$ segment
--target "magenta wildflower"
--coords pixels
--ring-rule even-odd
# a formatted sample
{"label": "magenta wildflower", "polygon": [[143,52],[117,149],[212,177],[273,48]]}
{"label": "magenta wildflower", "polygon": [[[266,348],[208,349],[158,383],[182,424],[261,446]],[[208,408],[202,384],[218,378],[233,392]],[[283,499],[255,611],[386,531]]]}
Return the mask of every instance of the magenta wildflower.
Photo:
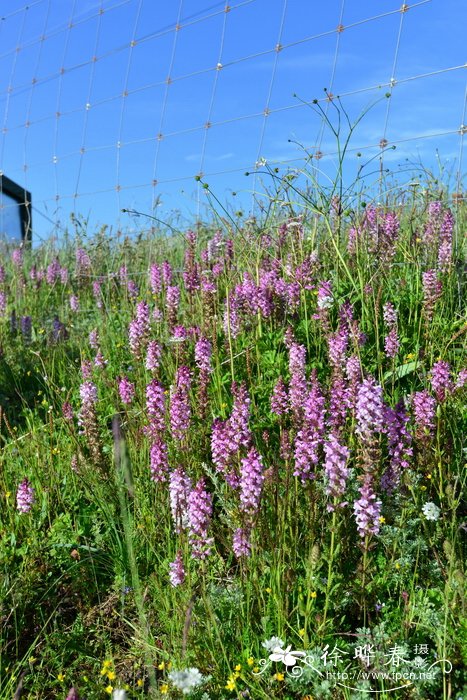
{"label": "magenta wildflower", "polygon": [[304,346],[292,341],[289,351],[289,370],[290,374],[289,389],[289,397],[290,407],[296,419],[299,419],[303,412],[303,405],[304,399],[307,393],[307,386],[305,365],[306,359],[306,350]]}
{"label": "magenta wildflower", "polygon": [[75,313],[79,311],[80,307],[79,298],[75,295],[71,295],[69,299],[69,303],[71,311]]}
{"label": "magenta wildflower", "polygon": [[234,402],[232,412],[229,421],[229,435],[235,451],[241,447],[248,447],[251,440],[251,432],[248,425],[249,421],[250,404],[251,402],[245,384],[241,383],[240,385],[232,384],[232,390],[234,397]]}
{"label": "magenta wildflower", "polygon": [[402,471],[408,467],[410,458],[413,453],[411,445],[412,441],[412,437],[406,426],[409,420],[409,418],[404,409],[404,405],[401,401],[395,408],[385,407],[384,413],[388,443],[388,451],[390,460],[389,465],[383,474],[381,480],[381,486],[386,492],[391,493],[398,487]]}
{"label": "magenta wildflower", "polygon": [[91,261],[89,256],[86,251],[82,248],[77,248],[76,253],[76,266],[77,274],[81,274],[84,272],[88,272],[91,268]]}
{"label": "magenta wildflower", "polygon": [[348,410],[353,406],[353,398],[351,393],[342,374],[336,370],[332,376],[329,394],[329,407],[328,424],[335,430],[341,427],[345,424]]}
{"label": "magenta wildflower", "polygon": [[161,437],[156,437],[150,448],[150,463],[151,479],[156,482],[165,482],[169,471],[168,456],[168,451],[167,446]]}
{"label": "magenta wildflower", "polygon": [[94,359],[94,366],[100,368],[106,367],[107,363],[108,365],[108,360],[106,360],[99,347],[98,349]]}
{"label": "magenta wildflower", "polygon": [[241,460],[240,483],[240,492],[241,510],[250,516],[254,516],[258,510],[259,506],[264,479],[262,458],[254,447],[249,451],[247,456]]}
{"label": "magenta wildflower", "polygon": [[440,234],[440,244],[438,252],[438,267],[441,273],[448,272],[452,261],[452,234],[454,226],[454,218],[451,211],[448,209],[444,214],[443,220],[441,225]]}
{"label": "magenta wildflower", "polygon": [[211,362],[212,348],[211,342],[207,339],[202,336],[197,342],[195,346],[195,360],[197,365],[201,372],[209,373],[212,372]]}
{"label": "magenta wildflower", "polygon": [[139,288],[136,282],[132,279],[128,279],[127,282],[127,292],[130,299],[134,301],[138,298],[139,294]]}
{"label": "magenta wildflower", "polygon": [[93,329],[89,334],[89,344],[91,348],[97,350],[99,347],[99,334],[97,329]]}
{"label": "magenta wildflower", "polygon": [[83,406],[91,406],[97,404],[97,388],[95,384],[90,381],[86,381],[80,385],[80,395]]}
{"label": "magenta wildflower", "polygon": [[35,495],[34,490],[27,477],[19,484],[16,495],[17,509],[20,513],[28,513],[31,509],[35,499]]}
{"label": "magenta wildflower", "polygon": [[232,546],[234,553],[237,558],[245,557],[249,557],[251,553],[251,541],[250,539],[251,535],[249,531],[242,528],[237,528],[233,535],[233,541]]}
{"label": "magenta wildflower", "polygon": [[383,316],[384,322],[388,329],[393,328],[397,323],[397,311],[394,306],[391,302],[387,302],[383,308]]}
{"label": "magenta wildflower", "polygon": [[428,249],[433,248],[438,241],[440,229],[442,212],[442,203],[439,201],[433,201],[428,204],[428,208],[427,221],[424,230],[424,243]]}
{"label": "magenta wildflower", "polygon": [[128,405],[133,401],[135,394],[135,385],[126,377],[120,378],[118,386],[120,398],[123,404]]}
{"label": "magenta wildflower", "polygon": [[339,369],[342,367],[345,362],[345,356],[347,351],[349,338],[349,332],[345,324],[339,328],[339,330],[328,337],[329,360],[332,367]]}
{"label": "magenta wildflower", "polygon": [[163,281],[166,286],[171,284],[172,278],[172,268],[169,262],[167,260],[162,263],[161,267],[162,277]]}
{"label": "magenta wildflower", "polygon": [[60,278],[61,268],[58,258],[55,258],[51,264],[47,267],[46,276],[46,280],[48,285],[54,285],[56,281]]}
{"label": "magenta wildflower", "polygon": [[356,409],[357,425],[356,432],[360,435],[362,442],[368,444],[372,442],[375,434],[383,432],[384,424],[384,405],[382,397],[383,390],[381,386],[377,385],[374,377],[369,377],[363,381],[358,391],[357,400],[357,411]]}
{"label": "magenta wildflower", "polygon": [[170,503],[172,516],[177,534],[181,534],[182,530],[187,529],[189,525],[188,512],[188,497],[192,488],[191,480],[182,467],[179,467],[170,474],[169,485]]}
{"label": "magenta wildflower", "polygon": [[[325,445],[325,462],[324,466],[325,474],[327,479],[326,494],[331,497],[334,501],[339,501],[345,493],[347,479],[349,474],[349,470],[346,465],[350,455],[349,449],[341,443],[338,437],[331,432]],[[334,504],[329,504],[327,508],[330,511],[334,510]],[[339,502],[338,506],[346,505],[346,502]]]}
{"label": "magenta wildflower", "polygon": [[153,379],[147,386],[146,391],[146,405],[149,422],[148,431],[150,435],[156,435],[162,433],[165,429],[165,392],[163,387],[157,380]]}
{"label": "magenta wildflower", "polygon": [[155,295],[159,294],[162,290],[162,272],[160,266],[156,264],[152,264],[150,268],[150,285],[152,294]]}
{"label": "magenta wildflower", "polygon": [[437,302],[442,294],[442,284],[437,275],[436,271],[432,269],[424,272],[422,276],[423,282],[423,309],[425,317],[428,323],[433,318],[434,310]]}
{"label": "magenta wildflower", "polygon": [[223,318],[223,324],[224,332],[234,338],[235,338],[239,335],[241,327],[241,315],[240,311],[241,307],[241,303],[238,295],[234,292],[232,293],[228,291],[225,306]]}
{"label": "magenta wildflower", "polygon": [[315,478],[314,469],[319,460],[319,452],[324,436],[325,408],[325,400],[323,395],[315,372],[313,372],[312,387],[306,397],[304,404],[304,412],[302,426],[296,436],[294,453],[295,465],[294,476],[300,477],[302,481]]}
{"label": "magenta wildflower", "polygon": [[128,279],[128,269],[126,265],[122,265],[119,269],[118,275],[120,284],[124,284]]}
{"label": "magenta wildflower", "polygon": [[62,414],[65,420],[69,422],[73,422],[73,409],[71,404],[67,401],[65,401],[62,405]]}
{"label": "magenta wildflower", "polygon": [[88,360],[83,360],[81,364],[81,372],[83,379],[87,380],[92,378],[92,362]]}
{"label": "magenta wildflower", "polygon": [[11,257],[13,264],[18,268],[22,267],[23,263],[23,252],[22,248],[15,248],[12,252]]}
{"label": "magenta wildflower", "polygon": [[182,552],[179,550],[174,561],[169,564],[170,571],[169,576],[170,581],[171,585],[175,587],[184,583],[185,579],[185,572],[182,555]]}
{"label": "magenta wildflower", "polygon": [[432,435],[435,427],[435,420],[436,400],[425,390],[418,392],[414,393],[412,397],[412,405],[417,431],[417,437],[423,440]]}
{"label": "magenta wildflower", "polygon": [[190,426],[191,412],[189,392],[191,381],[191,373],[188,367],[182,366],[177,372],[175,386],[171,388],[170,407],[170,422],[172,437],[180,443],[186,436]]}
{"label": "magenta wildflower", "polygon": [[166,307],[169,327],[174,327],[177,323],[178,310],[180,301],[180,288],[175,285],[170,285],[167,287],[166,298]]}
{"label": "magenta wildflower", "polygon": [[224,472],[229,464],[231,456],[231,449],[229,437],[228,421],[223,421],[219,418],[216,418],[213,423],[211,437],[211,452],[213,462],[219,472]]}
{"label": "magenta wildflower", "polygon": [[378,534],[380,529],[381,501],[376,500],[376,496],[373,490],[371,479],[367,476],[363,484],[359,490],[360,496],[354,503],[354,511],[359,535],[363,539],[369,536]]}
{"label": "magenta wildflower", "polygon": [[451,392],[452,393],[454,386],[450,376],[451,369],[448,362],[440,360],[433,365],[431,372],[431,384],[437,399],[441,404]]}
{"label": "magenta wildflower", "polygon": [[101,309],[103,306],[102,297],[101,286],[99,281],[94,281],[92,284],[93,291],[93,295],[96,300],[96,304],[97,308]]}
{"label": "magenta wildflower", "polygon": [[130,322],[128,331],[129,337],[129,342],[130,350],[137,359],[141,359],[144,350],[148,342],[148,338],[150,330],[150,316],[148,304],[142,300],[137,306],[135,318]]}
{"label": "magenta wildflower", "polygon": [[279,378],[273,390],[270,401],[271,409],[272,412],[279,416],[288,414],[289,408],[289,399],[286,386],[281,376]]}
{"label": "magenta wildflower", "polygon": [[161,346],[156,341],[152,340],[148,343],[145,364],[146,369],[152,372],[158,369],[160,363],[160,359],[162,354],[162,350]]}
{"label": "magenta wildflower", "polygon": [[213,538],[207,537],[212,515],[212,495],[206,490],[204,478],[201,478],[188,496],[188,516],[190,536],[190,541],[192,548],[192,557],[196,559],[204,559],[210,555],[213,542]]}
{"label": "magenta wildflower", "polygon": [[385,353],[388,358],[394,359],[397,355],[399,351],[400,346],[397,329],[396,327],[393,327],[385,338],[384,341]]}

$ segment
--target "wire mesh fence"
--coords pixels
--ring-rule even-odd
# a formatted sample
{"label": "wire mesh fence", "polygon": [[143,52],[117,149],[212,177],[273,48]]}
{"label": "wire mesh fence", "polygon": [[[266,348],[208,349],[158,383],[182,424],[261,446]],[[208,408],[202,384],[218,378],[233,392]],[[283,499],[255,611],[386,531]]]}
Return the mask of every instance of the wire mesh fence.
{"label": "wire mesh fence", "polygon": [[[376,103],[353,137],[351,153],[362,153],[395,163],[405,159],[432,160],[436,149],[450,161],[456,184],[460,186],[467,97],[461,21],[462,5],[456,1],[425,0],[401,5],[395,0],[368,1],[332,0],[322,7],[304,0],[245,0],[228,4],[180,0],[160,9],[150,0],[36,0],[26,4],[21,0],[0,3],[0,112],[3,116],[0,140],[0,171],[33,196],[34,232],[40,235],[63,232],[72,212],[94,224],[121,225],[123,207],[147,212],[176,210],[189,217],[202,215],[204,198],[199,176],[206,178],[222,200],[228,196],[252,207],[262,182],[256,166],[262,162],[285,167],[303,162],[305,151],[323,162],[336,156],[336,144],[330,139],[325,119],[309,109],[313,98],[318,100],[326,117],[338,95],[353,116],[387,92],[392,98]],[[9,208],[17,205],[3,196],[0,203],[0,231],[5,230]],[[244,174],[248,169],[255,175],[246,182]]]}

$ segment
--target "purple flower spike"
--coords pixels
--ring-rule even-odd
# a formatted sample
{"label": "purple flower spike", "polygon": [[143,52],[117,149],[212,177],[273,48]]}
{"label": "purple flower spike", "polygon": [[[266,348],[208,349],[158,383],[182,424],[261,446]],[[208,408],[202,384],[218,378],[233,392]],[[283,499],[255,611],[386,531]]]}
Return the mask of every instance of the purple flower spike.
{"label": "purple flower spike", "polygon": [[179,550],[174,561],[169,564],[170,572],[169,576],[171,585],[175,587],[184,583],[185,579],[185,571],[181,551]]}
{"label": "purple flower spike", "polygon": [[251,448],[247,456],[243,458],[241,464],[240,487],[240,492],[241,510],[249,515],[254,516],[258,510],[264,481],[263,467],[261,457],[255,448]]}
{"label": "purple flower spike", "polygon": [[119,386],[118,384],[120,398],[123,404],[127,405],[131,403],[135,395],[135,385],[129,381],[127,377],[122,377],[119,381]]}
{"label": "purple flower spike", "polygon": [[204,478],[201,478],[193,490],[188,497],[188,515],[190,535],[190,542],[192,546],[192,556],[196,559],[204,559],[210,555],[213,542],[213,538],[208,538],[208,531],[212,515],[212,495],[206,491]]}
{"label": "purple flower spike", "polygon": [[251,553],[251,548],[250,533],[242,528],[237,528],[234,533],[233,538],[233,549],[234,553],[237,558],[245,557],[249,557]]}
{"label": "purple flower spike", "polygon": [[169,489],[171,512],[177,534],[181,534],[182,530],[187,529],[189,525],[188,512],[188,497],[192,488],[191,480],[182,467],[177,467],[170,475]]}
{"label": "purple flower spike", "polygon": [[436,400],[425,390],[414,393],[412,399],[412,406],[417,427],[417,437],[424,439],[432,435],[435,427],[435,418]]}
{"label": "purple flower spike", "polygon": [[271,406],[271,411],[279,416],[288,414],[289,408],[289,400],[286,386],[281,376],[275,386],[271,398],[270,402]]}
{"label": "purple flower spike", "polygon": [[431,384],[434,391],[437,399],[441,404],[451,392],[452,393],[454,386],[450,376],[451,369],[449,363],[441,360],[434,364],[431,373]]}
{"label": "purple flower spike", "polygon": [[17,510],[21,513],[28,513],[31,509],[35,499],[34,490],[27,478],[25,478],[18,487],[16,497],[17,506]]}
{"label": "purple flower spike", "polygon": [[374,377],[369,377],[363,381],[358,391],[357,400],[357,432],[364,443],[371,443],[375,434],[383,432],[384,422],[383,414],[384,410],[384,405],[382,397],[383,390],[381,386],[377,385]]}
{"label": "purple flower spike", "polygon": [[166,482],[169,469],[168,458],[168,451],[165,442],[159,437],[157,437],[151,447],[150,452],[150,463],[151,479],[156,482]]}
{"label": "purple flower spike", "polygon": [[[326,487],[326,494],[334,500],[340,500],[345,492],[347,479],[349,474],[349,470],[346,465],[350,454],[349,449],[339,441],[335,434],[331,433],[325,446],[325,473],[328,483]],[[328,504],[328,511],[334,510],[334,504]],[[347,503],[338,503],[340,507]]]}
{"label": "purple flower spike", "polygon": [[411,446],[412,440],[412,436],[406,426],[408,422],[409,418],[405,411],[403,403],[401,402],[393,409],[386,406],[385,413],[386,432],[388,439],[388,449],[390,460],[389,466],[381,477],[381,486],[386,492],[391,493],[396,489],[399,483],[402,471],[408,467],[410,458],[414,454]]}
{"label": "purple flower spike", "polygon": [[381,501],[376,500],[376,496],[373,490],[371,480],[368,476],[360,489],[360,498],[355,501],[354,506],[354,511],[359,535],[363,540],[368,536],[379,534],[380,526]]}

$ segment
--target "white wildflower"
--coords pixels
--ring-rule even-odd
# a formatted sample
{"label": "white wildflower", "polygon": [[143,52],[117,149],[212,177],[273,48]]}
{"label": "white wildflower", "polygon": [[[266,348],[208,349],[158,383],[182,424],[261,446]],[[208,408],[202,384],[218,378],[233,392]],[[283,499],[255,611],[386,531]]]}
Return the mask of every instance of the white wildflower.
{"label": "white wildflower", "polygon": [[278,637],[273,637],[263,642],[262,645],[266,650],[273,652],[277,647],[282,648],[284,647],[285,642],[281,639]]}
{"label": "white wildflower", "polygon": [[427,502],[422,506],[422,511],[424,515],[427,520],[436,521],[439,519],[440,514],[440,510],[438,506],[432,502]]}
{"label": "white wildflower", "polygon": [[181,671],[173,671],[168,674],[168,677],[175,687],[180,690],[184,694],[188,694],[193,690],[203,684],[206,679],[203,676],[197,668],[189,668]]}

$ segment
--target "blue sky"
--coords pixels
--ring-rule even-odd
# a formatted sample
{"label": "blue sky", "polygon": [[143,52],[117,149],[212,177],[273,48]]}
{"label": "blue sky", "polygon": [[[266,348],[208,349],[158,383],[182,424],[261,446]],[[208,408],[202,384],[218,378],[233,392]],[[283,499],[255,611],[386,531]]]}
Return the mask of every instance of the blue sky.
{"label": "blue sky", "polygon": [[130,207],[165,218],[174,210],[187,225],[196,215],[205,213],[205,198],[193,178],[201,170],[218,198],[246,211],[252,204],[252,189],[261,189],[261,178],[244,177],[260,157],[301,167],[304,152],[288,140],[298,141],[312,152],[319,148],[326,156],[319,163],[329,173],[335,165],[335,144],[314,111],[302,103],[324,97],[323,87],[342,97],[345,108],[353,117],[387,91],[390,79],[395,79],[390,102],[384,100],[371,109],[355,133],[349,160],[348,177],[357,166],[356,150],[374,156],[381,138],[400,144],[385,156],[386,165],[396,168],[408,158],[435,168],[437,149],[443,162],[456,173],[461,143],[457,131],[464,119],[466,82],[464,29],[467,17],[465,0],[422,0],[401,14],[399,0],[329,0],[325,4],[303,0],[232,0],[228,13],[225,4],[200,0],[178,0],[168,3],[141,0],[0,0],[0,120],[0,169],[33,193],[35,231],[43,237],[68,225],[70,211],[81,213],[94,225],[132,226],[136,224],[119,210]]}

